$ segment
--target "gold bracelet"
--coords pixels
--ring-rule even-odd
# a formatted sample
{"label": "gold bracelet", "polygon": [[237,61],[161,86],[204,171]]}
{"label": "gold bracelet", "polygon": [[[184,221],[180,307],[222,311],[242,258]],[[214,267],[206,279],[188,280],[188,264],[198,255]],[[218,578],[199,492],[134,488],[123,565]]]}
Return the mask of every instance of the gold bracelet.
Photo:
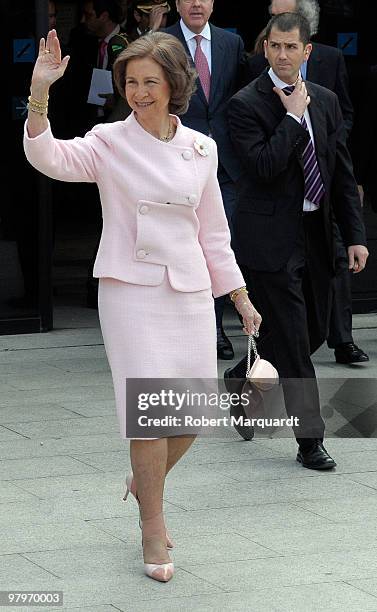
{"label": "gold bracelet", "polygon": [[43,108],[35,107],[30,103],[28,103],[27,106],[28,111],[31,111],[40,115],[47,115],[48,108],[47,107]]}
{"label": "gold bracelet", "polygon": [[248,294],[248,291],[245,285],[243,287],[233,290],[229,295],[232,302],[234,303],[236,299],[240,293],[244,293]]}
{"label": "gold bracelet", "polygon": [[48,105],[48,101],[49,97],[47,94],[47,97],[45,101],[40,101],[35,98],[34,98],[32,94],[30,94],[27,100],[33,104],[40,106],[46,106]]}
{"label": "gold bracelet", "polygon": [[27,109],[31,111],[41,115],[47,114],[48,108],[48,97],[46,102],[41,102],[37,100],[30,95],[28,99]]}

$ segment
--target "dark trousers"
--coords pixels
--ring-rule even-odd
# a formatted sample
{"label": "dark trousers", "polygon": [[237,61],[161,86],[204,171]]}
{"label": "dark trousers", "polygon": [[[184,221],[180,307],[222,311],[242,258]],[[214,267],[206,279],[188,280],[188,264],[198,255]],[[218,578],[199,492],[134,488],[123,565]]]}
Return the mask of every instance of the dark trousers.
{"label": "dark trousers", "polygon": [[[232,240],[233,243],[233,233],[232,218],[235,208],[236,198],[235,187],[234,183],[222,168],[220,168],[218,175],[220,188],[223,200],[224,208],[231,234]],[[215,306],[216,324],[218,328],[222,328],[222,321],[226,298],[224,295],[215,299]]]}
{"label": "dark trousers", "polygon": [[[260,340],[258,346],[261,356],[274,364],[282,381],[285,404],[288,416],[299,417],[300,427],[294,430],[298,442],[304,447],[313,438],[323,439],[324,424],[320,414],[319,396],[314,367],[310,355],[323,343],[327,336],[331,273],[330,258],[326,249],[322,217],[321,211],[303,214],[302,223],[295,249],[285,267],[277,272],[256,271],[242,266],[242,272],[246,275],[251,299],[263,318]],[[233,368],[232,375],[244,379],[246,370],[246,357]]]}
{"label": "dark trousers", "polygon": [[334,234],[336,253],[336,275],[333,280],[332,291],[332,303],[329,330],[327,341],[329,348],[334,348],[340,344],[353,342],[352,329],[352,304],[351,281],[351,273],[348,267],[348,254],[337,226],[335,226]]}

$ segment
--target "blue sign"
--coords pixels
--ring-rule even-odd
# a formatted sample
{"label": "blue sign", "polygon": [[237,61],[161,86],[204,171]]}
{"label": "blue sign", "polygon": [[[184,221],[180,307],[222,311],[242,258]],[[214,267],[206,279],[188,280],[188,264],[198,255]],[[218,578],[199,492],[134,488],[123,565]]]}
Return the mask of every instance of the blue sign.
{"label": "blue sign", "polygon": [[28,111],[27,106],[28,101],[26,97],[12,96],[12,116],[13,120],[25,119]]}
{"label": "blue sign", "polygon": [[13,39],[13,63],[28,62],[35,62],[35,42],[33,38],[27,39]]}
{"label": "blue sign", "polygon": [[342,51],[344,55],[356,56],[358,52],[358,33],[356,32],[354,33],[338,33],[338,40],[337,47]]}

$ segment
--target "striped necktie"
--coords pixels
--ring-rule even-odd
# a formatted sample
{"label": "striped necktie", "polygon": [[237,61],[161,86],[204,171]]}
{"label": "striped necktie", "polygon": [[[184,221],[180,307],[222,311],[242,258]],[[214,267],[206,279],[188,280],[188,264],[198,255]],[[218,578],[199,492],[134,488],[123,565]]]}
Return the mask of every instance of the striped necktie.
{"label": "striped necktie", "polygon": [[[303,153],[304,174],[305,182],[305,199],[319,206],[325,193],[325,190],[320,171],[312,139],[310,138],[308,143]],[[294,86],[284,87],[283,91],[289,96],[294,91]],[[304,116],[301,119],[301,125],[308,131],[308,126]]]}

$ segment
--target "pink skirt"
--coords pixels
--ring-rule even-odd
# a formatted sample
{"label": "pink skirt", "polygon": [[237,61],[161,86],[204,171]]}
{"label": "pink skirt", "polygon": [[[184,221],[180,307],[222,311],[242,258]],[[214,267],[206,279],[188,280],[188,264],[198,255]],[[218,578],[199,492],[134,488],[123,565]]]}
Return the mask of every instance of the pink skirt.
{"label": "pink skirt", "polygon": [[165,273],[164,281],[159,286],[150,286],[131,284],[111,278],[99,278],[99,315],[104,344],[112,374],[121,438],[127,438],[126,419],[126,378],[217,378],[216,328],[213,297],[210,289],[202,291],[187,293],[173,290]]}

